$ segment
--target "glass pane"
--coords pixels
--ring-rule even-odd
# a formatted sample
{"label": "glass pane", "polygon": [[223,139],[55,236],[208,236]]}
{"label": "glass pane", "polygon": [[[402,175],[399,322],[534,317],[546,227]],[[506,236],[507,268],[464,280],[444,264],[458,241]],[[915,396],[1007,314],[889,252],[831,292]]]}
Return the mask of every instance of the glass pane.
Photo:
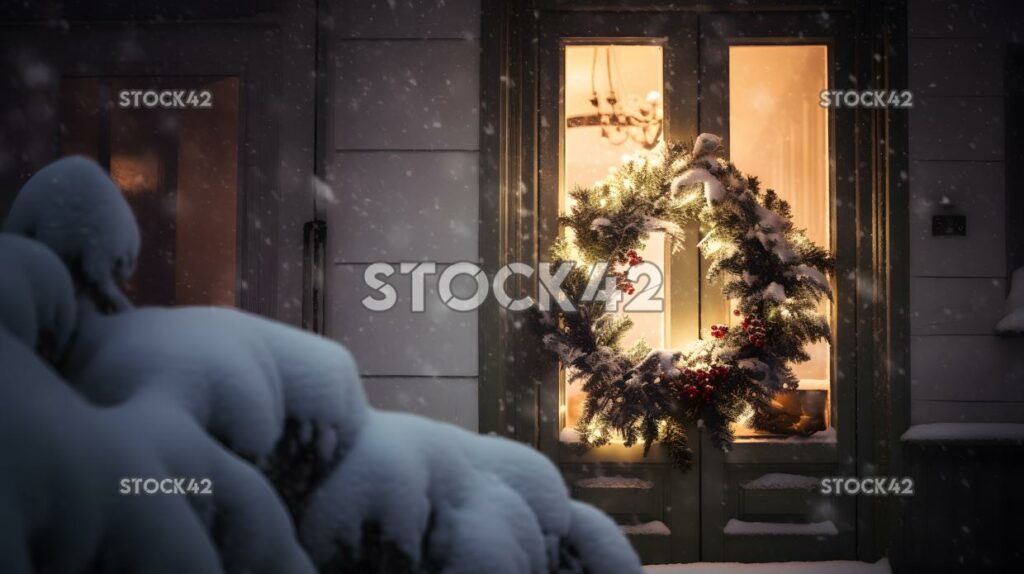
{"label": "glass pane", "polygon": [[[765,189],[772,188],[791,205],[795,226],[806,230],[808,238],[822,246],[831,246],[829,143],[827,110],[819,106],[819,93],[828,87],[828,47],[821,45],[795,45],[791,46],[731,46],[729,52],[729,89],[730,123],[729,146],[730,158],[743,171],[757,176]],[[812,360],[795,366],[801,389],[829,390],[830,372],[830,345],[822,342],[808,349]],[[827,300],[821,304],[821,312],[829,317],[831,306]]]}
{"label": "glass pane", "polygon": [[[124,286],[127,296],[138,305],[234,305],[236,300],[236,225],[238,176],[239,78],[65,78],[61,87],[62,154],[83,154],[93,158],[106,168],[124,193],[139,223],[142,243],[135,274]],[[212,107],[179,109],[116,106],[121,90],[209,90]]]}
{"label": "glass pane", "polygon": [[[653,146],[661,141],[661,121],[649,123],[646,128],[625,127],[619,118],[630,116],[662,119],[663,63],[662,47],[655,45],[590,44],[586,45],[566,45],[565,52],[562,140],[563,163],[560,208],[563,212],[572,207],[568,192],[576,186],[590,186],[607,175],[608,171],[622,163],[622,157]],[[635,325],[623,342],[627,347],[642,337],[655,349],[665,346],[665,313],[628,313]],[[573,427],[581,411],[583,395],[576,385],[568,384],[564,390],[565,406],[565,427]],[[645,250],[640,253],[643,258],[665,269],[666,242],[662,233],[652,235]],[[662,285],[650,285],[660,296],[664,296]],[[624,299],[623,304],[640,295],[640,288],[634,295]]]}

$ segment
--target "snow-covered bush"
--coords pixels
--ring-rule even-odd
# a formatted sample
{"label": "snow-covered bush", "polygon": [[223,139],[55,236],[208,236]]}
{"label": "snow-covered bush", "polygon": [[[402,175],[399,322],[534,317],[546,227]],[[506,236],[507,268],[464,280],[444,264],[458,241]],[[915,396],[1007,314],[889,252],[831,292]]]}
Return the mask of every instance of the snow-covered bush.
{"label": "snow-covered bush", "polygon": [[[334,342],[244,312],[217,308],[132,308],[115,284],[132,270],[138,250],[138,228],[119,191],[98,166],[82,158],[66,158],[41,171],[24,187],[4,228],[33,239],[0,234],[0,432],[4,471],[0,475],[0,572],[313,572],[556,572],[639,573],[639,560],[613,522],[595,509],[571,501],[558,470],[544,456],[516,442],[475,434],[416,416],[379,411],[369,407],[351,355]],[[210,478],[212,494],[147,496],[120,494],[121,478]],[[39,352],[44,335],[53,342]]]}
{"label": "snow-covered bush", "polygon": [[81,289],[94,298],[100,307],[121,310],[131,306],[115,282],[126,279],[132,274],[140,246],[139,230],[130,207],[117,186],[100,166],[90,159],[80,156],[69,156],[54,162],[39,171],[25,183],[12,205],[4,225],[4,231],[30,237],[48,246],[64,260]]}

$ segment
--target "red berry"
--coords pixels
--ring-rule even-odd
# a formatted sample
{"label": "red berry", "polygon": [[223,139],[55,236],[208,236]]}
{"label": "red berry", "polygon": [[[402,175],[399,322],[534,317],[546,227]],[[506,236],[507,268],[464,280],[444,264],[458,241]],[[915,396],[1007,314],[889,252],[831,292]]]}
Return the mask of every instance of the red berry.
{"label": "red berry", "polygon": [[740,316],[741,314],[740,310],[738,309],[737,309],[733,311],[733,315],[736,316]]}

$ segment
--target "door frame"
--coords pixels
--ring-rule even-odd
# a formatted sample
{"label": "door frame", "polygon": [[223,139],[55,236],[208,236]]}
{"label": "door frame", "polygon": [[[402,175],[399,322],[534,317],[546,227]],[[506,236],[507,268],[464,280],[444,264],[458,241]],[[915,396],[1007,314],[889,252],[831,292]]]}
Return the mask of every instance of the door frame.
{"label": "door frame", "polygon": [[[540,123],[539,42],[544,20],[579,11],[623,17],[640,10],[648,18],[659,13],[692,13],[703,19],[722,12],[787,12],[816,14],[823,10],[847,13],[861,42],[851,47],[854,53],[856,86],[898,90],[907,87],[906,1],[831,0],[796,3],[756,0],[733,10],[716,3],[687,0],[659,2],[648,0],[512,0],[499,3],[483,2],[481,78],[481,258],[485,272],[492,273],[510,261],[535,261],[542,252],[538,169],[541,163],[538,141]],[[856,190],[855,223],[858,238],[854,254],[856,331],[852,343],[857,369],[855,398],[849,406],[853,420],[845,425],[854,435],[855,473],[863,475],[898,475],[901,467],[898,438],[909,423],[909,263],[907,159],[907,122],[905,113],[884,110],[852,110],[855,135],[852,149]],[[480,429],[520,440],[550,454],[552,449],[544,443],[541,420],[546,404],[539,387],[552,367],[536,337],[490,301],[480,308]],[[874,561],[886,551],[898,527],[898,513],[888,500],[861,498],[856,501],[856,557]],[[802,456],[805,452],[784,450],[779,457]],[[514,287],[526,293],[531,286],[521,282]]]}

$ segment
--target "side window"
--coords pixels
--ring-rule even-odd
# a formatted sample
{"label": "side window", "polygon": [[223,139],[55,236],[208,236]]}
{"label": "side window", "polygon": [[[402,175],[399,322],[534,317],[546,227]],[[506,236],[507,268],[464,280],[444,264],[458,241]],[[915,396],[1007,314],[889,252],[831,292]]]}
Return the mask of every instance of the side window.
{"label": "side window", "polygon": [[[564,47],[562,163],[559,209],[563,213],[572,207],[569,192],[576,186],[591,186],[608,174],[609,170],[621,164],[623,157],[655,146],[662,141],[664,132],[663,79],[663,46],[655,44],[603,44],[569,44]],[[634,326],[621,342],[625,347],[642,338],[655,348],[667,347],[667,314],[663,312],[630,312]],[[582,411],[583,393],[567,380],[563,391],[564,427],[572,428]],[[654,233],[640,256],[665,270],[667,248],[665,234]],[[661,284],[641,285],[635,294],[625,296],[623,304],[638,297],[664,297],[665,286]]]}
{"label": "side window", "polygon": [[[237,300],[236,248],[237,236],[239,113],[239,79],[235,77],[211,78],[79,77],[61,80],[61,155],[80,154],[93,158],[105,168],[124,193],[138,221],[142,243],[135,274],[124,288],[127,296],[138,305],[235,305]],[[138,99],[138,105],[125,105],[120,93],[135,90],[158,92],[166,90],[195,92],[195,105],[182,108],[179,102],[165,107]]]}
{"label": "side window", "polygon": [[[790,204],[795,226],[806,230],[807,237],[818,245],[831,246],[832,236],[829,126],[827,110],[819,105],[819,94],[828,87],[828,47],[824,45],[734,45],[729,48],[729,126],[728,143],[730,159],[743,171],[757,176],[764,189],[771,188]],[[808,347],[809,361],[794,365],[794,372],[799,378],[803,398],[780,397],[778,401],[806,402],[809,396],[823,393],[827,402],[831,386],[831,347],[826,341]],[[834,325],[830,302],[822,301],[820,310]],[[806,404],[781,405],[790,408],[794,416],[805,414]],[[822,410],[827,418],[828,409]]]}

